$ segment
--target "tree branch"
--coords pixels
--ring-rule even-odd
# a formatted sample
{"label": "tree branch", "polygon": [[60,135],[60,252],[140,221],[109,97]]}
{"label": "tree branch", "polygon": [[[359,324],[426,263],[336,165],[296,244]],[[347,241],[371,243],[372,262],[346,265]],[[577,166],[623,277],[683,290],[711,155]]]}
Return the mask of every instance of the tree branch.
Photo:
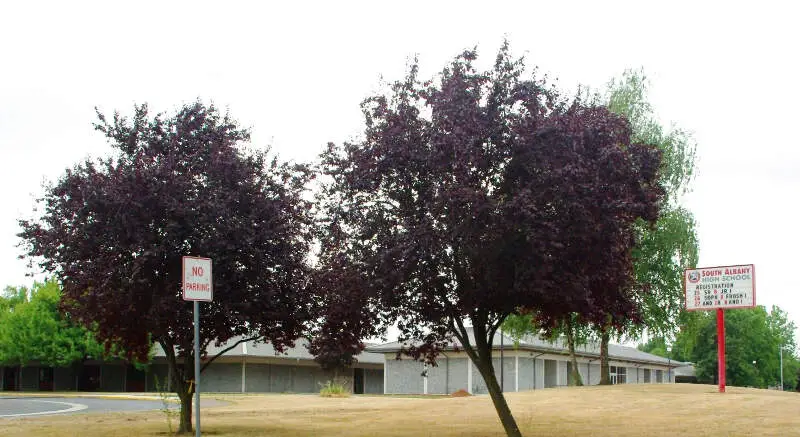
{"label": "tree branch", "polygon": [[498,317],[498,318],[497,322],[495,322],[491,323],[489,330],[489,346],[491,347],[494,337],[495,334],[499,328],[508,316],[508,314],[504,314],[504,315]]}
{"label": "tree branch", "polygon": [[255,340],[259,338],[259,336],[251,336],[253,337],[244,338],[237,341],[237,342],[221,351],[203,364],[200,370],[201,374],[207,367],[219,357],[229,351],[233,349],[241,343]]}
{"label": "tree branch", "polygon": [[[469,339],[468,333],[466,329],[463,324],[463,322],[460,318],[455,317],[451,318],[451,323],[455,322],[458,332],[454,329],[454,334],[461,343],[464,350],[473,362],[477,362],[477,354],[470,342]],[[459,334],[463,337],[464,338],[459,338]]]}
{"label": "tree branch", "polygon": [[158,341],[165,353],[168,365],[168,367],[172,369],[172,382],[176,383],[173,392],[180,393],[185,390],[185,381],[183,373],[179,371],[175,354],[174,347],[169,341]]}

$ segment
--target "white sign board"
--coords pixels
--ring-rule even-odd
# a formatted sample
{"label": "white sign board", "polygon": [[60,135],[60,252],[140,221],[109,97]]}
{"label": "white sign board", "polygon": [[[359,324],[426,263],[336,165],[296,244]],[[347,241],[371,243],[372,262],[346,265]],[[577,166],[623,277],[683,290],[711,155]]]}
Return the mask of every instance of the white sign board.
{"label": "white sign board", "polygon": [[684,281],[686,309],[690,311],[697,310],[707,310],[741,308],[748,308],[756,306],[755,293],[755,270],[753,264],[743,265],[688,269],[684,273]]}
{"label": "white sign board", "polygon": [[212,261],[210,258],[203,258],[197,257],[185,256],[182,258],[183,282],[183,299],[187,301],[213,301]]}

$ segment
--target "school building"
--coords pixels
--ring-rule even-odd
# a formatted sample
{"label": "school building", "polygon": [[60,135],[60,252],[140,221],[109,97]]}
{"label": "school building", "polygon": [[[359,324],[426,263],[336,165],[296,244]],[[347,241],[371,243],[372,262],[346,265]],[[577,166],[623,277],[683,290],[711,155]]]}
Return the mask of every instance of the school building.
{"label": "school building", "polygon": [[[245,393],[249,392],[308,393],[319,392],[322,384],[334,378],[334,374],[322,370],[306,349],[307,342],[303,340],[283,353],[276,352],[271,345],[250,341],[241,343],[218,358],[202,372],[200,380],[201,392]],[[46,391],[152,392],[161,391],[171,391],[171,378],[165,356],[160,347],[156,348],[151,364],[145,372],[121,360],[109,361],[100,361],[90,358],[67,367],[51,367],[32,363],[23,367],[0,367],[1,390]],[[357,363],[335,376],[347,378],[354,393],[383,393],[383,355],[365,352],[359,355]],[[213,356],[239,339],[217,347],[211,345],[207,348],[208,356]]]}
{"label": "school building", "polygon": [[[436,366],[428,366],[408,358],[396,359],[401,344],[394,342],[368,346],[353,366],[335,375],[347,378],[355,394],[447,394],[463,389],[474,394],[488,393],[483,379],[458,344],[453,343],[440,354]],[[276,352],[268,343],[243,342],[215,360],[201,375],[201,391],[206,392],[247,393],[316,393],[324,383],[334,378],[333,373],[322,370],[307,350],[305,340],[283,353]],[[170,376],[164,353],[157,347],[152,363],[145,372],[123,361],[100,361],[90,358],[66,367],[52,367],[31,363],[26,366],[0,367],[1,390],[47,391],[155,392],[171,390]],[[515,345],[513,340],[498,333],[494,339],[493,364],[505,391],[520,391],[569,385],[571,364],[566,346],[558,341],[552,343],[536,337],[524,338]],[[675,368],[686,364],[639,351],[634,348],[611,344],[609,348],[611,379],[614,384],[675,382]],[[579,372],[585,384],[598,384],[600,379],[599,344],[579,346],[576,351]],[[213,356],[229,346],[224,344],[219,347],[209,346],[208,355]]]}
{"label": "school building", "polygon": [[[438,357],[436,366],[428,366],[410,359],[395,359],[402,344],[395,342],[366,348],[368,352],[383,354],[385,359],[383,391],[387,394],[448,394],[462,389],[474,394],[488,393],[484,380],[459,343],[453,343]],[[514,340],[497,332],[493,341],[493,364],[498,380],[505,392],[522,391],[570,385],[571,363],[566,345],[559,341],[551,343],[536,336],[525,337],[515,345]],[[674,369],[686,364],[643,352],[635,348],[609,344],[610,375],[612,384],[669,383],[675,381]],[[597,385],[600,380],[600,363],[599,342],[576,347],[577,368],[585,385]],[[469,329],[472,345],[474,340]]]}

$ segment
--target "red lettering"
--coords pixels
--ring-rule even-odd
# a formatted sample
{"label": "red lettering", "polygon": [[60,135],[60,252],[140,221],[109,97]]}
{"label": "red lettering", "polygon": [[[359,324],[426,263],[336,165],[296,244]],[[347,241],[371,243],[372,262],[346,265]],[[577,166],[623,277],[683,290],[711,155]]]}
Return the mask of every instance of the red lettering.
{"label": "red lettering", "polygon": [[199,266],[193,266],[192,269],[192,276],[198,276],[202,277],[204,272],[203,268]]}
{"label": "red lettering", "polygon": [[185,285],[185,290],[190,291],[205,291],[207,292],[211,290],[211,285],[209,284],[196,283],[192,282],[187,282]]}

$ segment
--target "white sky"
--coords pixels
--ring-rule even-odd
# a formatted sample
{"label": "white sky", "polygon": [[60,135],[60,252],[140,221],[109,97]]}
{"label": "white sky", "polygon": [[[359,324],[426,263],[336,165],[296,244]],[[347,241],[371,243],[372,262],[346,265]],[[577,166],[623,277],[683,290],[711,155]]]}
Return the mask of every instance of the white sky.
{"label": "white sky", "polygon": [[0,211],[0,286],[28,284],[26,264],[18,259],[17,218],[31,216],[35,197],[42,193],[41,182],[58,178],[66,168],[89,156],[100,156],[110,151],[101,135],[93,131],[94,105],[107,113],[116,109],[129,114],[134,103],[149,103],[155,111],[171,110],[198,97],[230,109],[232,116],[253,129],[253,144],[269,145],[285,159],[311,160],[328,141],[341,142],[362,131],[360,101],[379,88],[381,75],[389,80],[401,78],[408,58],[419,53],[424,78],[431,76],[464,48],[477,45],[484,62],[491,62],[504,36],[510,38],[513,51],[557,79],[561,89],[573,92],[579,83],[599,88],[626,68],[644,67],[652,83],[651,100],[662,120],[692,131],[698,143],[698,168],[693,192],[685,199],[698,221],[701,266],[755,263],[759,304],[782,306],[800,326],[800,282],[795,276],[800,244],[795,205],[800,197],[800,149],[797,137],[800,66],[798,59],[798,6],[793,2],[658,2],[544,2],[335,2],[277,5],[272,2],[32,2],[17,1],[0,4],[0,173],[3,205]]}

